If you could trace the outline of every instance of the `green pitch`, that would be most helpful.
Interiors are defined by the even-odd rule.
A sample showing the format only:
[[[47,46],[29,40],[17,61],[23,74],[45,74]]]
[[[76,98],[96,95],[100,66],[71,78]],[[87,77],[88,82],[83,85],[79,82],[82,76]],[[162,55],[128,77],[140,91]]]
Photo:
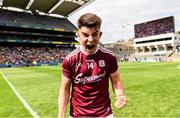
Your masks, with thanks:
[[[121,116],[122,117],[180,117],[180,62],[165,63],[163,62],[161,63],[120,63],[119,68],[124,86],[125,92],[128,99],[128,103],[124,108],[120,109],[116,109],[113,104],[115,102],[115,98],[110,85],[110,91],[111,95],[112,107],[115,117]],[[40,117],[57,117],[58,107],[58,94],[60,85],[61,77],[61,66],[53,66],[51,67],[45,66],[43,67],[32,67],[14,68],[0,69],[0,70],[15,88],[17,91],[37,114]],[[9,86],[1,74],[0,77],[0,117],[31,117],[30,113],[24,106],[16,95]],[[68,116],[69,108],[65,116],[69,117]]]

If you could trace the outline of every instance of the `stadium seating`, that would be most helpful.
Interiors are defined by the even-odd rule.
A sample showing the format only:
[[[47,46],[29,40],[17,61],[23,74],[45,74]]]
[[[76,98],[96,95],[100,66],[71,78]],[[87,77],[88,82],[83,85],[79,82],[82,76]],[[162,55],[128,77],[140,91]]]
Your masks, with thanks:
[[[68,19],[64,18],[60,18],[42,15],[34,14],[26,12],[21,12],[13,11],[2,9],[0,9],[0,31],[1,29],[0,36],[0,68],[3,67],[30,66],[51,65],[56,65],[62,62],[63,58],[73,49],[74,49],[74,44],[71,44],[71,42],[75,42],[74,36],[75,36],[74,30],[76,30],[76,28]]]
[[[0,9],[0,13],[1,17],[0,21],[0,25],[12,26],[25,27],[42,28],[60,28],[65,30],[70,31],[76,30],[76,28],[72,23],[67,20],[69,19],[63,18],[59,18],[47,16],[39,15],[23,12],[19,12],[4,10]]]
[[[34,66],[46,64],[53,65],[57,65],[57,64],[62,62],[63,58],[72,50],[70,49],[65,49],[56,47],[38,47],[16,46],[11,47],[9,46],[0,46],[0,67],[5,67],[22,66]]]

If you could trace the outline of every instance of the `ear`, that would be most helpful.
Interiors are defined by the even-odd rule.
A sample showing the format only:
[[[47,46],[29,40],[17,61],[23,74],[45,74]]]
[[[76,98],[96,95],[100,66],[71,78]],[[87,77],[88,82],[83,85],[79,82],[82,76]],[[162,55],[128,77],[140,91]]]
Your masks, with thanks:
[[[79,38],[80,36],[78,32],[78,30],[75,35],[76,35],[76,36],[75,40],[79,42],[80,42]]]
[[[76,33],[76,35],[79,39],[80,36],[79,33],[79,29]]]
[[[102,35],[102,32],[100,32],[100,39]]]

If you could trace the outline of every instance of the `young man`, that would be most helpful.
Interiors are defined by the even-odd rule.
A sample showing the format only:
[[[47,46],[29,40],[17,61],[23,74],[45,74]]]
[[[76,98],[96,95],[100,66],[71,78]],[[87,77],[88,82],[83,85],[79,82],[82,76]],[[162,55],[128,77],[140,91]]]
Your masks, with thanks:
[[[110,51],[99,46],[99,41],[102,34],[100,30],[101,24],[101,20],[96,14],[88,13],[81,16],[78,20],[78,29],[77,36],[80,42],[80,47],[76,49],[65,58],[62,65],[62,79],[59,96],[59,117],[63,117],[69,100],[70,94],[70,88],[71,88],[70,111],[70,117],[109,117],[113,116],[110,104],[109,91],[108,92],[109,82],[109,77],[112,83],[112,87],[115,93],[117,101],[115,102],[115,106],[119,108],[123,107],[126,103],[126,98],[123,91],[122,85],[119,74],[117,62],[115,55]],[[72,88],[70,87],[72,84]]]

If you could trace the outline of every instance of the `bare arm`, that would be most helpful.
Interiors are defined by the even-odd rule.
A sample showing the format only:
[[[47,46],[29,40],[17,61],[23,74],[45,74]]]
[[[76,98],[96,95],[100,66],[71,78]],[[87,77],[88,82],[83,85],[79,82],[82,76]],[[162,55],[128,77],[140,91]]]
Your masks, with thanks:
[[[117,108],[121,108],[126,104],[127,100],[124,94],[122,82],[121,83],[120,76],[118,70],[117,71],[111,74],[110,74],[112,85],[113,91],[115,92],[116,98],[117,99],[115,105]]]
[[[68,105],[69,98],[70,94],[70,90],[71,80],[68,78],[62,75],[61,85],[59,93],[59,101],[58,99],[59,105],[59,110],[58,113],[59,111],[58,116],[60,118],[64,117],[67,105]]]

